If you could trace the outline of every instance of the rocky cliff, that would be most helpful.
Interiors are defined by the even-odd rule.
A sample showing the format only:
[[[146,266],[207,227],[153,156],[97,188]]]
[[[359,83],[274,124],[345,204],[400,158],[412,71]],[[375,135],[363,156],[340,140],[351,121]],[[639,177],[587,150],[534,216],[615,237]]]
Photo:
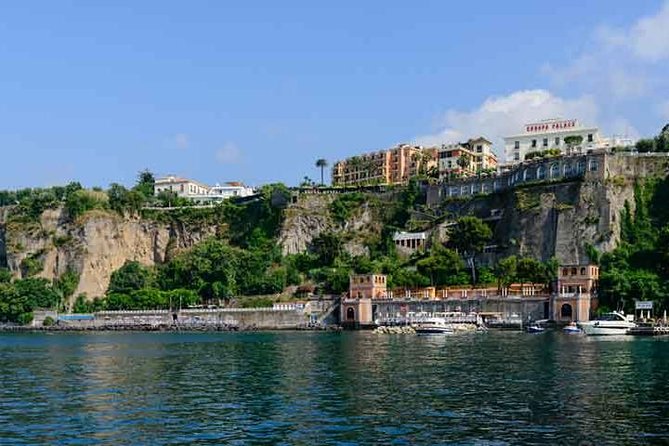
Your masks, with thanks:
[[[217,225],[199,226],[189,226],[181,223],[125,218],[109,212],[91,212],[74,222],[69,221],[62,209],[46,210],[38,222],[12,221],[11,210],[6,209],[0,213],[0,266],[6,265],[17,278],[26,276],[29,268],[38,265],[36,276],[51,279],[57,278],[69,269],[79,273],[79,283],[74,295],[84,293],[89,297],[101,296],[106,291],[111,274],[129,259],[150,265],[163,262],[178,250],[187,248],[216,232]]]
[[[461,215],[475,215],[489,222],[493,229],[494,239],[481,260],[491,262],[512,253],[544,259],[555,257],[562,263],[579,263],[587,260],[590,245],[603,252],[616,248],[619,240],[621,214],[627,202],[634,211],[634,185],[650,176],[666,176],[669,171],[669,157],[607,156],[599,169],[580,178],[565,179],[558,182],[534,182],[496,193],[465,198],[445,199],[420,208],[404,229],[426,230],[443,238],[447,228]],[[38,221],[16,219],[11,208],[0,208],[0,267],[7,266],[17,278],[33,274],[50,279],[55,279],[69,269],[78,272],[80,279],[75,295],[86,293],[89,298],[102,295],[107,288],[111,274],[128,260],[135,260],[147,265],[161,264],[176,252],[190,247],[211,235],[225,231],[225,225],[216,218],[192,219],[168,218],[125,218],[109,212],[92,211],[72,223],[61,209],[44,211]],[[383,193],[330,194],[324,193],[296,193],[284,212],[278,240],[284,254],[302,253],[310,249],[315,237],[325,232],[341,235],[344,249],[352,255],[367,254],[381,242],[387,242],[399,221],[398,214],[406,210],[406,196],[396,190]]]

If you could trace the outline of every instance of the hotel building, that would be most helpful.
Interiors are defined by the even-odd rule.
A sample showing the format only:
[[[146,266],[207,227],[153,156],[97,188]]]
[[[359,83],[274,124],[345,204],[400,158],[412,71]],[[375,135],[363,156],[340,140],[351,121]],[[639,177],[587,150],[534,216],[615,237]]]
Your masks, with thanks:
[[[444,178],[454,174],[464,176],[474,175],[477,173],[487,169],[497,169],[497,158],[492,149],[492,143],[482,136],[477,138],[467,140],[467,142],[444,145],[439,150],[439,177]]]
[[[406,184],[411,177],[427,172],[437,167],[437,149],[402,144],[390,149],[373,152],[351,157],[335,163],[332,170],[332,186],[349,186],[379,184]]]
[[[597,127],[582,126],[576,119],[565,120],[557,119],[551,119],[525,125],[523,133],[510,136],[504,138],[505,150],[505,162],[511,164],[516,164],[525,160],[525,156],[531,152],[538,152],[550,149],[557,149],[565,155],[585,153],[589,150],[601,147],[603,143]],[[567,144],[564,139],[571,136],[582,137],[580,144]]]

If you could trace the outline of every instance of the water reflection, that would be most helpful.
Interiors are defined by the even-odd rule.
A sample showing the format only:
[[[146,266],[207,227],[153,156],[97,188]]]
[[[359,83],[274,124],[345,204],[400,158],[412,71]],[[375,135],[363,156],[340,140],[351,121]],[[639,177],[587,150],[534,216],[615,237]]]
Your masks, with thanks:
[[[354,443],[437,444],[445,441],[464,444],[576,444],[585,438],[593,444],[662,444],[669,432],[667,396],[669,392],[669,341],[660,339],[599,339],[550,333],[532,337],[521,333],[477,333],[438,337],[360,333],[220,333],[202,334],[111,333],[78,335],[0,334],[0,444],[37,443],[179,444],[188,443],[331,444]]]

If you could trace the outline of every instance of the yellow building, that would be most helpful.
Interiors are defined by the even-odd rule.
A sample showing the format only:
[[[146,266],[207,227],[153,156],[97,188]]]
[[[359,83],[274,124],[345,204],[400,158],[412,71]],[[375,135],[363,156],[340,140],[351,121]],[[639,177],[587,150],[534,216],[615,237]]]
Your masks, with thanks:
[[[432,169],[436,169],[438,164],[438,152],[436,148],[424,148],[420,146],[414,146],[402,144],[390,149],[367,153],[334,163],[332,171],[332,186],[345,186],[383,184],[406,184],[410,178],[422,174],[426,174]]]
[[[440,178],[446,177],[453,174],[467,176],[475,175],[479,172],[491,169],[496,169],[498,164],[496,156],[492,149],[492,143],[483,137],[479,137],[466,141],[468,142],[443,145],[439,152],[439,174]]]

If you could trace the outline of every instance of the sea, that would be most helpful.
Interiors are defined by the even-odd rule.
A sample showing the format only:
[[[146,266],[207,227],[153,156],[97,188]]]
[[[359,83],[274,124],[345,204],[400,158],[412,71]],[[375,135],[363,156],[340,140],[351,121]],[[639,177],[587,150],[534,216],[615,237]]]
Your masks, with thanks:
[[[359,332],[137,333],[129,332],[71,333],[0,333],[0,445],[180,445],[184,444],[259,445],[621,445],[669,445],[669,338],[591,337],[554,332],[531,334],[516,332],[469,333],[439,336]]]

